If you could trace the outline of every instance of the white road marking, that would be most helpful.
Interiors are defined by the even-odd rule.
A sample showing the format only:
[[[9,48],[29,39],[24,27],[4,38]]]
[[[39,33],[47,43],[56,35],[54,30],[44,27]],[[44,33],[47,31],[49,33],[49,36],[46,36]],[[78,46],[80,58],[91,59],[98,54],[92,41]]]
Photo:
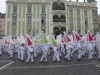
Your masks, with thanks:
[[[95,64],[93,63],[88,63],[84,64],[79,64],[67,65],[56,65],[44,66],[28,66],[24,67],[26,66],[22,67],[10,67],[6,69],[30,69],[33,68],[31,69],[36,68],[51,68],[64,67],[68,67],[79,66],[83,66],[94,65],[95,67]]]
[[[94,66],[100,67],[100,64],[96,65]]]
[[[14,61],[13,61],[9,63],[0,68],[0,71],[12,64]]]

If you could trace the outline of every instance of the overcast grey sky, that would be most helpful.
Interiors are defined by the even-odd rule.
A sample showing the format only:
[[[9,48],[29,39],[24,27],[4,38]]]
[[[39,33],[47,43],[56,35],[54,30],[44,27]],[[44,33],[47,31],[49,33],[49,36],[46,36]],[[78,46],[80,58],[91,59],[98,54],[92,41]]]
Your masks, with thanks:
[[[8,1],[6,0],[0,0],[0,12],[5,13],[6,11],[6,5],[5,1]],[[100,0],[96,0],[98,4],[97,3],[98,9],[98,14],[100,14]],[[78,1],[83,2],[85,0],[80,0]],[[75,1],[77,0],[73,0],[71,1]],[[66,0],[68,1],[70,0]]]

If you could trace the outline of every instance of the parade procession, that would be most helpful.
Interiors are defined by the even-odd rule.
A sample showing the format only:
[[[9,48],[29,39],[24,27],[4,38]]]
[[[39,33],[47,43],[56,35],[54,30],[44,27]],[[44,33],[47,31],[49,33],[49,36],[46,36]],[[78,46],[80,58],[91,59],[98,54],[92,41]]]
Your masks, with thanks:
[[[76,53],[77,55],[77,60],[79,61],[83,60],[81,59],[87,55],[88,55],[88,60],[93,60],[94,56],[94,55],[98,54],[98,58],[95,58],[99,60],[100,60],[100,36],[99,32],[93,37],[89,31],[87,31],[87,34],[82,36],[81,38],[77,33],[73,31],[72,33],[74,34],[70,35],[64,32],[63,36],[62,34],[58,35],[56,39],[55,39],[53,35],[45,35],[42,31],[42,33],[36,36],[31,37],[28,35],[25,36],[25,37],[21,35],[16,38],[13,38],[12,40],[12,36],[7,36],[0,40],[0,56],[3,56],[4,54],[8,54],[9,57],[15,61],[18,59],[20,61],[28,63],[31,58],[31,60],[32,63],[37,62],[33,60],[35,59],[33,58],[37,58],[40,55],[42,55],[40,61],[41,63],[46,62],[44,63],[49,63],[48,57],[52,54],[53,54],[53,56],[52,61],[55,62],[61,62],[61,59],[64,59],[69,61],[72,62],[71,58],[73,58]],[[24,59],[25,55],[27,59],[26,60]],[[62,57],[63,54],[64,56],[64,58],[60,58]]]

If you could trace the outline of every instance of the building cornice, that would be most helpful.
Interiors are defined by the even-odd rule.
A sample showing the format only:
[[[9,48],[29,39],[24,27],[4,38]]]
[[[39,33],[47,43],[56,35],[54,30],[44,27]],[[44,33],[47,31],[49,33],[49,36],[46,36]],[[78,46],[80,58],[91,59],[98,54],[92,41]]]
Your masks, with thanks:
[[[71,5],[67,5],[68,7],[72,7],[83,8],[89,8],[94,9],[98,9],[98,7],[94,7],[86,6],[81,6]]]
[[[6,1],[6,4],[43,4],[50,5],[51,2],[27,2],[23,1],[25,2],[15,1]]]

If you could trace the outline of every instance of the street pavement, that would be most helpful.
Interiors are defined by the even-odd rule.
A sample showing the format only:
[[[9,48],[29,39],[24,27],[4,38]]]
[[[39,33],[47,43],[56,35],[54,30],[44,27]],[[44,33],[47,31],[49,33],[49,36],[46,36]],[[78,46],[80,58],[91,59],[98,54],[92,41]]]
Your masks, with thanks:
[[[52,61],[53,57],[53,53],[49,56],[48,57],[48,63],[43,62],[42,64],[40,61],[41,55],[36,58],[34,58],[34,62],[36,63],[31,63],[31,62],[27,64],[25,61],[23,62],[22,62],[19,60],[17,60],[11,64],[9,66],[5,67],[4,66],[12,62],[12,58],[11,60],[7,54],[2,54],[2,56],[0,56],[0,75],[100,75],[100,60],[98,60],[98,54],[96,54],[96,57],[95,55],[93,60],[88,60],[88,56],[86,55],[84,58],[83,56],[81,61],[78,61],[77,58],[77,54],[76,52],[73,58],[71,58],[71,61],[64,60],[64,57],[65,55],[62,56],[61,61],[62,62],[54,62]],[[24,60],[26,60],[27,56],[25,54],[25,58]],[[15,54],[15,58],[17,55],[18,54]],[[4,67],[3,69],[1,68]]]

